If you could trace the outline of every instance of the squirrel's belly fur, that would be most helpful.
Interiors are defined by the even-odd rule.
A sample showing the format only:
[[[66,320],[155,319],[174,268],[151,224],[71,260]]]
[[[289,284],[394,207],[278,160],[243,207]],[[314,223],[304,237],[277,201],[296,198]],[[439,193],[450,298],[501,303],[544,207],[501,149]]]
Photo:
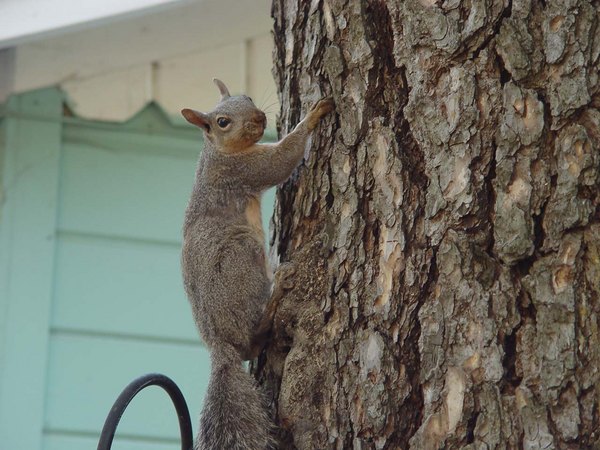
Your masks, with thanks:
[[[212,221],[200,220],[193,238],[184,240],[182,256],[184,283],[201,336],[209,348],[221,342],[227,342],[232,345],[244,356],[250,352],[253,333],[259,322],[270,291],[270,284],[265,263],[264,244],[259,241],[253,228],[249,226],[227,226],[217,229],[211,226],[201,226]],[[222,317],[228,318],[225,322]]]

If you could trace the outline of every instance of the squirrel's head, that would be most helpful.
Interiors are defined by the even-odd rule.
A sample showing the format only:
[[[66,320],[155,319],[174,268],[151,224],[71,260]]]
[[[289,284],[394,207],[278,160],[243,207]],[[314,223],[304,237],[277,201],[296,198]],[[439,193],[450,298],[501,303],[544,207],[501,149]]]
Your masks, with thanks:
[[[266,125],[266,115],[255,106],[251,98],[245,95],[231,96],[225,84],[217,79],[213,79],[221,94],[221,98],[215,109],[207,113],[203,113],[192,109],[183,109],[181,113],[187,121],[203,129],[206,138],[215,144],[216,148],[226,153],[240,152],[256,143],[262,138]]]

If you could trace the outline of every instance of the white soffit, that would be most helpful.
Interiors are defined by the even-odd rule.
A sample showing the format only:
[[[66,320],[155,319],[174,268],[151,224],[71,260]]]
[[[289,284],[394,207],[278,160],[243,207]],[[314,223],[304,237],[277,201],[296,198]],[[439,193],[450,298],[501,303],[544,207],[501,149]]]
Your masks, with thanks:
[[[33,37],[14,48],[11,71],[3,70],[10,76],[3,90],[2,81],[3,68],[0,50],[0,104],[3,94],[19,93],[48,86],[59,86],[67,93],[71,106],[78,115],[89,119],[121,121],[127,119],[150,101],[157,101],[170,113],[178,116],[182,107],[213,107],[217,92],[211,80],[215,76],[227,82],[232,92],[246,91],[256,99],[269,95],[272,103],[276,92],[271,73],[272,40],[270,35],[272,20],[269,13],[271,0],[182,0],[177,7],[154,8],[149,12],[122,20],[108,20],[73,31],[57,31],[51,36]],[[93,0],[79,0],[84,4]],[[0,15],[0,26],[4,20]]]
[[[80,79],[107,73],[116,70],[123,70],[142,64],[148,64],[170,58],[215,49],[236,43],[242,45],[247,39],[268,34],[272,28],[272,20],[269,13],[271,0],[195,0],[176,7],[126,20],[113,21],[99,26],[91,26],[83,30],[35,40],[16,47],[15,82],[14,91],[19,92],[53,84],[61,84],[67,80]]]
[[[67,31],[75,31],[91,25],[106,23],[116,19],[126,18],[189,2],[189,0],[46,0],[0,0],[0,49],[43,37]]]

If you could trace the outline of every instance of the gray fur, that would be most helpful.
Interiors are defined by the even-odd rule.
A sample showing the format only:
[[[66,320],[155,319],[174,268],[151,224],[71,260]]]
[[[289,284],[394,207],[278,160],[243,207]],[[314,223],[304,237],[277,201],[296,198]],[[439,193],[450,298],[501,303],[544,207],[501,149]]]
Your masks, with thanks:
[[[257,352],[256,341],[258,330],[263,330],[271,293],[271,283],[266,265],[263,230],[260,225],[260,198],[263,191],[286,180],[302,158],[308,136],[321,117],[334,108],[331,99],[323,99],[292,132],[277,144],[258,144],[266,125],[265,116],[247,96],[230,96],[224,84],[216,80],[223,99],[212,112],[206,114],[188,109],[182,111],[184,117],[204,130],[205,146],[198,163],[195,183],[185,216],[182,261],[184,284],[200,334],[211,352],[211,378],[202,414],[196,446],[197,450],[237,449],[242,450],[263,450],[271,445],[270,430],[272,426],[261,394],[253,379],[242,367],[242,361],[255,357]],[[219,128],[218,120],[224,118],[231,121],[224,129]]]

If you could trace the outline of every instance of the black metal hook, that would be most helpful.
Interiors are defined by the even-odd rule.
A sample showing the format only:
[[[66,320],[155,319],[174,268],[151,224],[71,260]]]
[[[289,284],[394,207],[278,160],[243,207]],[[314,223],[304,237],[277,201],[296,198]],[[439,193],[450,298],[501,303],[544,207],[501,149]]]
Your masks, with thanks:
[[[131,401],[140,391],[149,386],[156,385],[164,389],[170,397],[175,407],[178,417],[180,429],[181,443],[182,450],[191,450],[193,445],[192,430],[191,422],[188,408],[182,393],[176,384],[169,378],[164,375],[154,373],[142,376],[131,382],[121,393],[113,405],[107,417],[103,427],[98,445],[97,450],[110,450],[117,426],[125,410]]]

